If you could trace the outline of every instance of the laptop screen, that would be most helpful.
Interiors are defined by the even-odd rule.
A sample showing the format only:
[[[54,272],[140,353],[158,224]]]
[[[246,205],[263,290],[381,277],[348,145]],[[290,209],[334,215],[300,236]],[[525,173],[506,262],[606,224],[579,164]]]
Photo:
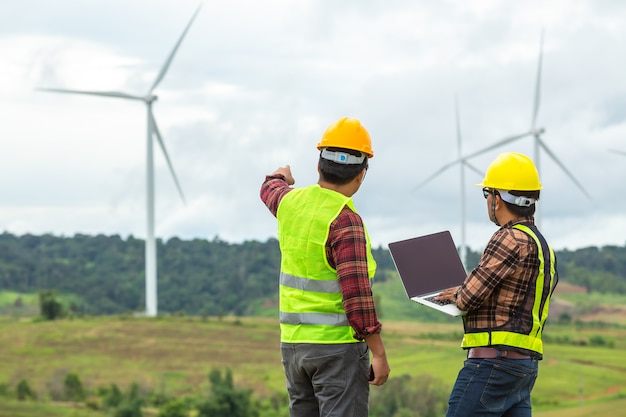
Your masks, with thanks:
[[[441,232],[400,241],[389,243],[389,249],[392,257],[409,298],[431,293],[462,284],[467,275],[449,230]]]

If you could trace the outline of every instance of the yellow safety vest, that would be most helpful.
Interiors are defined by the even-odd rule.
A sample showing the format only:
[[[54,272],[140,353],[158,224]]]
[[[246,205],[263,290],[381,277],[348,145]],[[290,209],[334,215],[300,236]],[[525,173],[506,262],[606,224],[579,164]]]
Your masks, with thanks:
[[[330,266],[326,256],[326,244],[331,224],[339,215],[343,208],[347,206],[356,213],[352,199],[334,191],[323,188],[317,185],[294,189],[283,197],[277,210],[278,236],[281,252],[281,269],[279,290],[281,341],[289,343],[339,344],[360,342],[353,337],[354,332],[347,319],[342,303],[342,295],[336,270]],[[370,239],[365,230],[367,241],[367,261],[369,278],[373,278],[376,268],[376,263],[372,255]]]
[[[522,231],[529,235],[536,242],[538,249],[538,256],[540,263],[538,274],[535,281],[531,283],[527,297],[532,296],[534,300],[532,307],[532,325],[529,332],[523,331],[508,323],[496,329],[481,330],[476,332],[467,329],[462,342],[462,347],[466,348],[499,345],[503,345],[520,348],[543,354],[543,346],[541,337],[543,328],[548,316],[550,298],[558,280],[556,269],[556,261],[554,252],[534,225],[517,224],[512,227]]]

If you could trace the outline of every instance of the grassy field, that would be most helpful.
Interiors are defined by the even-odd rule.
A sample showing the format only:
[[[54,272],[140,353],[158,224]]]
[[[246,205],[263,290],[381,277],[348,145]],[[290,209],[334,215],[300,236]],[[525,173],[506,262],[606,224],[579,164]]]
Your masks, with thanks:
[[[105,317],[47,322],[6,317],[0,320],[0,362],[0,382],[15,386],[19,380],[26,379],[36,392],[45,393],[69,372],[76,372],[87,387],[93,389],[114,383],[123,389],[135,381],[145,387],[178,395],[206,392],[208,388],[207,375],[211,369],[231,368],[237,386],[253,388],[255,395],[264,396],[284,391],[284,377],[281,370],[277,320],[267,318],[207,318],[176,317],[151,319],[126,317]],[[554,342],[547,343],[545,360],[540,364],[540,374],[533,396],[536,413],[539,417],[626,415],[626,328],[578,329],[574,326],[550,326],[546,332]],[[450,387],[464,359],[463,351],[459,347],[461,332],[460,323],[429,323],[386,321],[384,338],[392,368],[392,377],[404,374],[415,375],[425,373],[435,375]],[[67,409],[49,404],[34,404],[5,401],[0,406],[0,416],[34,416],[38,415],[86,417],[97,414],[84,410],[72,410],[72,414],[67,414]]]
[[[38,297],[34,295],[0,292],[0,383],[13,387],[24,378],[39,395],[40,401],[27,403],[0,397],[0,417],[28,417],[44,415],[54,417],[94,417],[103,415],[83,408],[73,408],[50,402],[48,392],[63,383],[63,378],[70,372],[76,373],[88,389],[94,390],[114,383],[124,390],[134,383],[153,391],[179,396],[206,393],[209,388],[207,376],[212,369],[231,368],[236,386],[253,389],[256,396],[265,397],[285,392],[278,345],[279,339],[276,307],[266,302],[263,312],[267,317],[239,318],[160,317],[153,319],[125,316],[93,317],[49,322],[33,319],[38,313]],[[607,297],[583,293],[580,288],[561,284],[557,289],[551,310],[568,312],[573,318],[567,325],[550,323],[545,332],[545,360],[540,363],[540,376],[533,392],[534,416],[549,417],[626,416],[626,297],[618,295]],[[459,346],[462,335],[461,319],[448,317],[408,301],[398,279],[374,284],[374,290],[384,326],[384,338],[392,369],[392,376],[427,374],[435,375],[449,391],[465,357]],[[157,415],[148,410],[144,416]]]

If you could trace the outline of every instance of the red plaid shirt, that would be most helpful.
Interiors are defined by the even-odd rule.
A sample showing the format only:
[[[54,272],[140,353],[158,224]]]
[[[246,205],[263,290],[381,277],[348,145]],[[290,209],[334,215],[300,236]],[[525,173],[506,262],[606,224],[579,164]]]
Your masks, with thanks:
[[[328,241],[326,243],[326,256],[330,265],[336,270],[343,297],[343,305],[348,321],[355,331],[354,338],[362,341],[369,334],[380,333],[382,326],[378,320],[373,299],[367,265],[366,235],[361,217],[346,206],[335,220],[331,223]],[[267,176],[261,188],[261,199],[275,217],[281,200],[293,188],[289,187],[281,174],[276,176]]]

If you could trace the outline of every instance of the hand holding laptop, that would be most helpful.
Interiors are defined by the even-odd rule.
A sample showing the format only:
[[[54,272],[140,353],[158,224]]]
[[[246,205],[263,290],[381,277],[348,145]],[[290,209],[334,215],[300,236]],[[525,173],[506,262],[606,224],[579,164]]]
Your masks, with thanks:
[[[453,302],[456,302],[456,294],[459,289],[460,289],[460,285],[455,287],[449,288],[442,291],[441,292],[436,298],[434,299],[438,301],[449,300]]]

